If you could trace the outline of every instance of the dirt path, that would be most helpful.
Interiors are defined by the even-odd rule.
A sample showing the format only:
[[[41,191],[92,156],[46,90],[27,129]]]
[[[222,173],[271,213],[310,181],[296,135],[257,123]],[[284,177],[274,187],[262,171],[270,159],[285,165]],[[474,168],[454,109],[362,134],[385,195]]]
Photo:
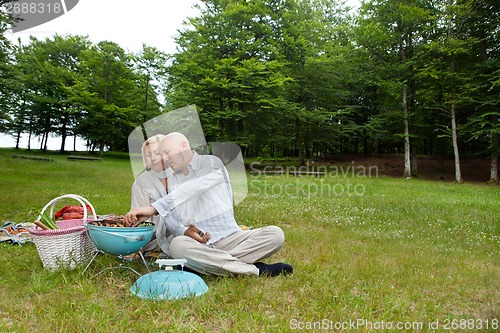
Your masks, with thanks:
[[[403,156],[390,156],[370,157],[354,155],[352,156],[343,156],[339,159],[332,161],[333,164],[340,163],[346,165],[362,165],[366,167],[377,166],[380,176],[398,177],[402,177],[404,169],[404,161]],[[417,159],[417,168],[418,178],[430,180],[447,181],[455,181],[454,170],[454,159],[424,158]],[[465,182],[488,182],[490,174],[490,160],[484,159],[461,159],[461,169],[462,177]]]

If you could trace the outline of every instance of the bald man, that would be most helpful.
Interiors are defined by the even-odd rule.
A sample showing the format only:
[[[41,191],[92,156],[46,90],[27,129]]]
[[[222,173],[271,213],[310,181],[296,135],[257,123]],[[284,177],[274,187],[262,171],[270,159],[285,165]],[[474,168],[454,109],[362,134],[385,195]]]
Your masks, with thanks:
[[[169,194],[156,201],[153,205],[132,209],[125,217],[127,222],[137,224],[156,214],[161,216],[157,231],[158,244],[163,251],[175,259],[186,259],[188,268],[202,274],[223,276],[232,275],[253,275],[268,276],[287,275],[293,273],[292,265],[284,263],[266,264],[260,261],[276,253],[284,244],[284,233],[278,226],[269,226],[253,230],[241,230],[234,218],[232,191],[226,168],[218,157],[211,155],[200,155],[191,149],[188,139],[182,133],[174,132],[166,136],[160,143],[160,148],[164,162],[174,171],[169,178]],[[164,236],[168,233],[172,233],[174,237],[170,244]]]

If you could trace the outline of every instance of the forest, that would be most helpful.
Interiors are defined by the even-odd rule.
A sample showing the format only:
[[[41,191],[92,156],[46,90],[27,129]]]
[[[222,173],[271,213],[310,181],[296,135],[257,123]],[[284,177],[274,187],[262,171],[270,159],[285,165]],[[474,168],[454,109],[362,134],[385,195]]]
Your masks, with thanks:
[[[500,2],[496,0],[362,0],[359,8],[351,9],[343,2],[331,0],[204,0],[199,3],[197,16],[188,18],[175,38],[178,51],[171,55],[145,44],[139,53],[129,53],[113,41],[93,43],[86,36],[58,35],[42,40],[32,38],[28,44],[10,42],[4,35],[15,18],[0,10],[0,132],[18,138],[23,134],[46,137],[56,135],[62,138],[62,152],[67,137],[77,136],[87,141],[89,150],[127,151],[127,136],[135,127],[163,113],[191,104],[196,105],[208,142],[234,142],[240,146],[245,157],[295,157],[303,162],[309,159],[327,160],[342,154],[378,155],[383,154],[404,154],[404,177],[412,177],[412,164],[419,155],[451,157],[455,162],[455,181],[461,182],[460,157],[479,157],[491,160],[490,182],[498,183],[498,160],[500,125]],[[0,0],[0,9],[9,1]],[[43,140],[39,149],[47,149]]]

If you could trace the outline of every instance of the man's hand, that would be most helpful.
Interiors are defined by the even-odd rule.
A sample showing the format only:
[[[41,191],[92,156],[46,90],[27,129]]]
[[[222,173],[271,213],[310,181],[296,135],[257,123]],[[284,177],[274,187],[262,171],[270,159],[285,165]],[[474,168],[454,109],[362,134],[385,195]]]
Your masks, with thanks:
[[[128,226],[129,225],[136,226],[142,222],[146,220],[152,216],[156,213],[156,209],[152,206],[146,206],[142,207],[136,208],[130,210],[125,216],[125,220]]]
[[[209,233],[208,232],[204,232],[202,231],[192,224],[191,224],[185,232],[184,235],[192,238],[203,244],[207,242],[210,238],[211,237]]]

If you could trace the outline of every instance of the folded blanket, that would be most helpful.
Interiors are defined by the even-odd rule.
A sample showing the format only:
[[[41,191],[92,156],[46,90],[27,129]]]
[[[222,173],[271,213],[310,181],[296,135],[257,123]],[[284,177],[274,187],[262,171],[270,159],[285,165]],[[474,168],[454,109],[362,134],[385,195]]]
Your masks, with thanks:
[[[36,224],[29,222],[25,222],[16,224],[13,222],[5,222],[0,229],[0,242],[9,242],[17,244],[23,244],[27,242],[32,242],[31,236],[28,229]]]

